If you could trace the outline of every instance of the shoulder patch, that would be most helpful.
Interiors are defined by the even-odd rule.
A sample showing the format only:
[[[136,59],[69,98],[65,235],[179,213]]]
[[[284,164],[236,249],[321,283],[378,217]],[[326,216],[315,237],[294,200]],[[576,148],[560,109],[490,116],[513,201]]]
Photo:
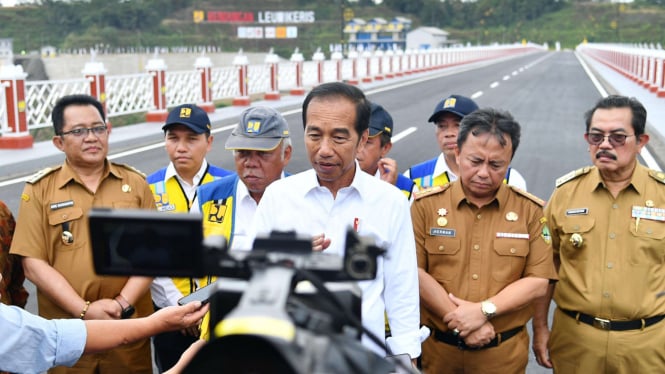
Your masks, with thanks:
[[[427,188],[423,190],[418,191],[414,193],[414,199],[417,200],[421,198],[439,193],[445,191],[450,185],[449,183],[442,186],[435,186]]]
[[[649,176],[656,180],[657,181],[663,184],[665,184],[665,173],[660,171],[654,170],[649,170]]]
[[[114,165],[125,168],[126,169],[136,173],[140,175],[144,178],[146,178],[146,174],[142,172],[134,167],[130,165],[126,164],[117,163],[113,163]]]
[[[557,179],[555,183],[556,187],[559,187],[564,184],[582,175],[584,175],[588,173],[592,170],[592,168],[588,166],[581,168],[570,172]]]
[[[32,184],[36,183],[37,182],[49,174],[55,171],[61,167],[50,168],[52,167],[48,167],[43,169],[42,169],[31,176],[26,180],[27,183]]]
[[[545,201],[542,199],[532,194],[517,187],[510,185],[508,185],[511,189],[520,195],[523,196],[539,205],[541,207],[545,205]]]

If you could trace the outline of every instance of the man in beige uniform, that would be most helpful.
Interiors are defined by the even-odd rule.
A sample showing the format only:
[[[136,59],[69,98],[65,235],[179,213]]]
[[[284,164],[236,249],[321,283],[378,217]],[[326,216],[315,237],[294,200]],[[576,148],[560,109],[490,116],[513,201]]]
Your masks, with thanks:
[[[54,107],[52,117],[55,133],[53,142],[66,156],[64,164],[56,168],[43,170],[28,180],[21,197],[18,220],[10,253],[21,255],[26,277],[37,286],[39,314],[46,318],[116,319],[148,316],[153,310],[148,290],[152,278],[134,277],[107,277],[97,275],[94,270],[89,237],[87,214],[92,207],[133,208],[155,209],[152,193],[142,175],[132,168],[107,161],[109,130],[105,121],[103,108],[98,101],[88,95],[73,95],[61,98]],[[85,356],[72,369],[59,367],[50,371],[57,373],[152,373],[149,338],[107,352]]]
[[[545,211],[551,227],[555,260],[561,281],[553,288],[556,305],[551,335],[548,330],[547,317],[552,291],[538,305],[534,319],[534,352],[539,363],[560,373],[665,373],[665,282],[665,173],[649,170],[637,162],[637,156],[650,138],[645,132],[646,110],[636,99],[619,96],[610,96],[601,100],[586,115],[586,138],[594,166],[580,169],[561,177]]]
[[[548,281],[556,279],[552,258],[549,234],[542,211],[542,201],[524,191],[502,183],[507,169],[519,144],[520,127],[509,114],[489,109],[480,109],[466,116],[460,124],[457,153],[460,179],[447,185],[434,187],[417,193],[411,210],[418,258],[422,322],[430,327],[434,334],[423,343],[422,368],[426,373],[524,373],[528,359],[528,335],[523,327],[532,315],[531,302],[546,292]]]

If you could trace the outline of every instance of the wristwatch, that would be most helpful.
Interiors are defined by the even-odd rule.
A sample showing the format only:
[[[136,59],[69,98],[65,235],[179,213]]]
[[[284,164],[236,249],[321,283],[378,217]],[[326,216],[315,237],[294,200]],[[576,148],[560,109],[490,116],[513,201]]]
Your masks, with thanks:
[[[121,319],[126,319],[131,317],[135,312],[135,308],[120,294],[118,294],[114,299],[121,307]]]
[[[482,302],[481,303],[481,310],[483,314],[489,320],[495,316],[497,308],[495,304],[491,301],[489,299]]]

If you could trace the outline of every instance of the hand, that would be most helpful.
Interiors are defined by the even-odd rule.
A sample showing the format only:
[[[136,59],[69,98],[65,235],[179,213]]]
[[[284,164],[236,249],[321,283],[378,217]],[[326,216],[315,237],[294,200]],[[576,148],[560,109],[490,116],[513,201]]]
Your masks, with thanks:
[[[487,319],[481,310],[480,303],[475,303],[460,299],[449,293],[449,300],[458,307],[455,310],[445,315],[442,321],[447,324],[450,330],[457,329],[460,331],[460,337],[464,338],[487,322]]]
[[[195,327],[198,328],[204,315],[209,309],[208,304],[204,305],[199,301],[195,301],[181,306],[171,306],[161,309],[153,314],[149,317],[164,326],[163,331],[170,331],[187,329],[191,327]]]
[[[391,184],[395,185],[397,178],[398,174],[397,169],[397,162],[393,159],[383,157],[378,162],[378,169],[380,174],[380,178],[385,181]]]
[[[189,336],[199,337],[200,335],[200,324],[196,324],[194,325],[189,327],[181,330],[180,331],[182,335]]]
[[[464,340],[467,346],[475,348],[481,347],[489,343],[496,335],[493,325],[488,321],[479,328],[471,332]]]
[[[550,331],[547,326],[537,327],[534,324],[533,330],[533,334],[532,349],[535,355],[537,363],[542,366],[548,368],[553,368],[552,363],[549,356],[548,345],[549,340],[550,336]]]
[[[318,234],[313,236],[312,241],[312,250],[315,251],[322,251],[326,249],[330,246],[331,240],[328,238],[326,238],[324,233],[320,234]]]
[[[117,302],[112,299],[101,299],[91,302],[85,315],[84,319],[89,320],[120,319],[121,315],[121,308]]]
[[[204,340],[198,340],[190,345],[190,347],[185,350],[176,364],[170,369],[163,374],[172,374],[181,373],[182,371],[189,363],[198,352],[207,342]]]

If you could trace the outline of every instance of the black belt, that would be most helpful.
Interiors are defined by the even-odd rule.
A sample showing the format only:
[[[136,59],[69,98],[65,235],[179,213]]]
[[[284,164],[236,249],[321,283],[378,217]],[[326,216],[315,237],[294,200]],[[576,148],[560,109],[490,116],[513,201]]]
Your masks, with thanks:
[[[659,322],[665,318],[665,315],[661,315],[639,320],[625,321],[613,321],[606,319],[595,317],[582,313],[559,308],[563,313],[578,321],[602,330],[615,331],[621,331],[643,329]]]
[[[447,344],[455,346],[461,350],[480,350],[495,347],[506,341],[516,335],[523,330],[524,326],[520,326],[515,328],[499,333],[487,344],[480,347],[469,347],[459,335],[456,335],[449,331],[448,332],[444,332],[437,329],[433,329],[433,337],[437,340]]]

